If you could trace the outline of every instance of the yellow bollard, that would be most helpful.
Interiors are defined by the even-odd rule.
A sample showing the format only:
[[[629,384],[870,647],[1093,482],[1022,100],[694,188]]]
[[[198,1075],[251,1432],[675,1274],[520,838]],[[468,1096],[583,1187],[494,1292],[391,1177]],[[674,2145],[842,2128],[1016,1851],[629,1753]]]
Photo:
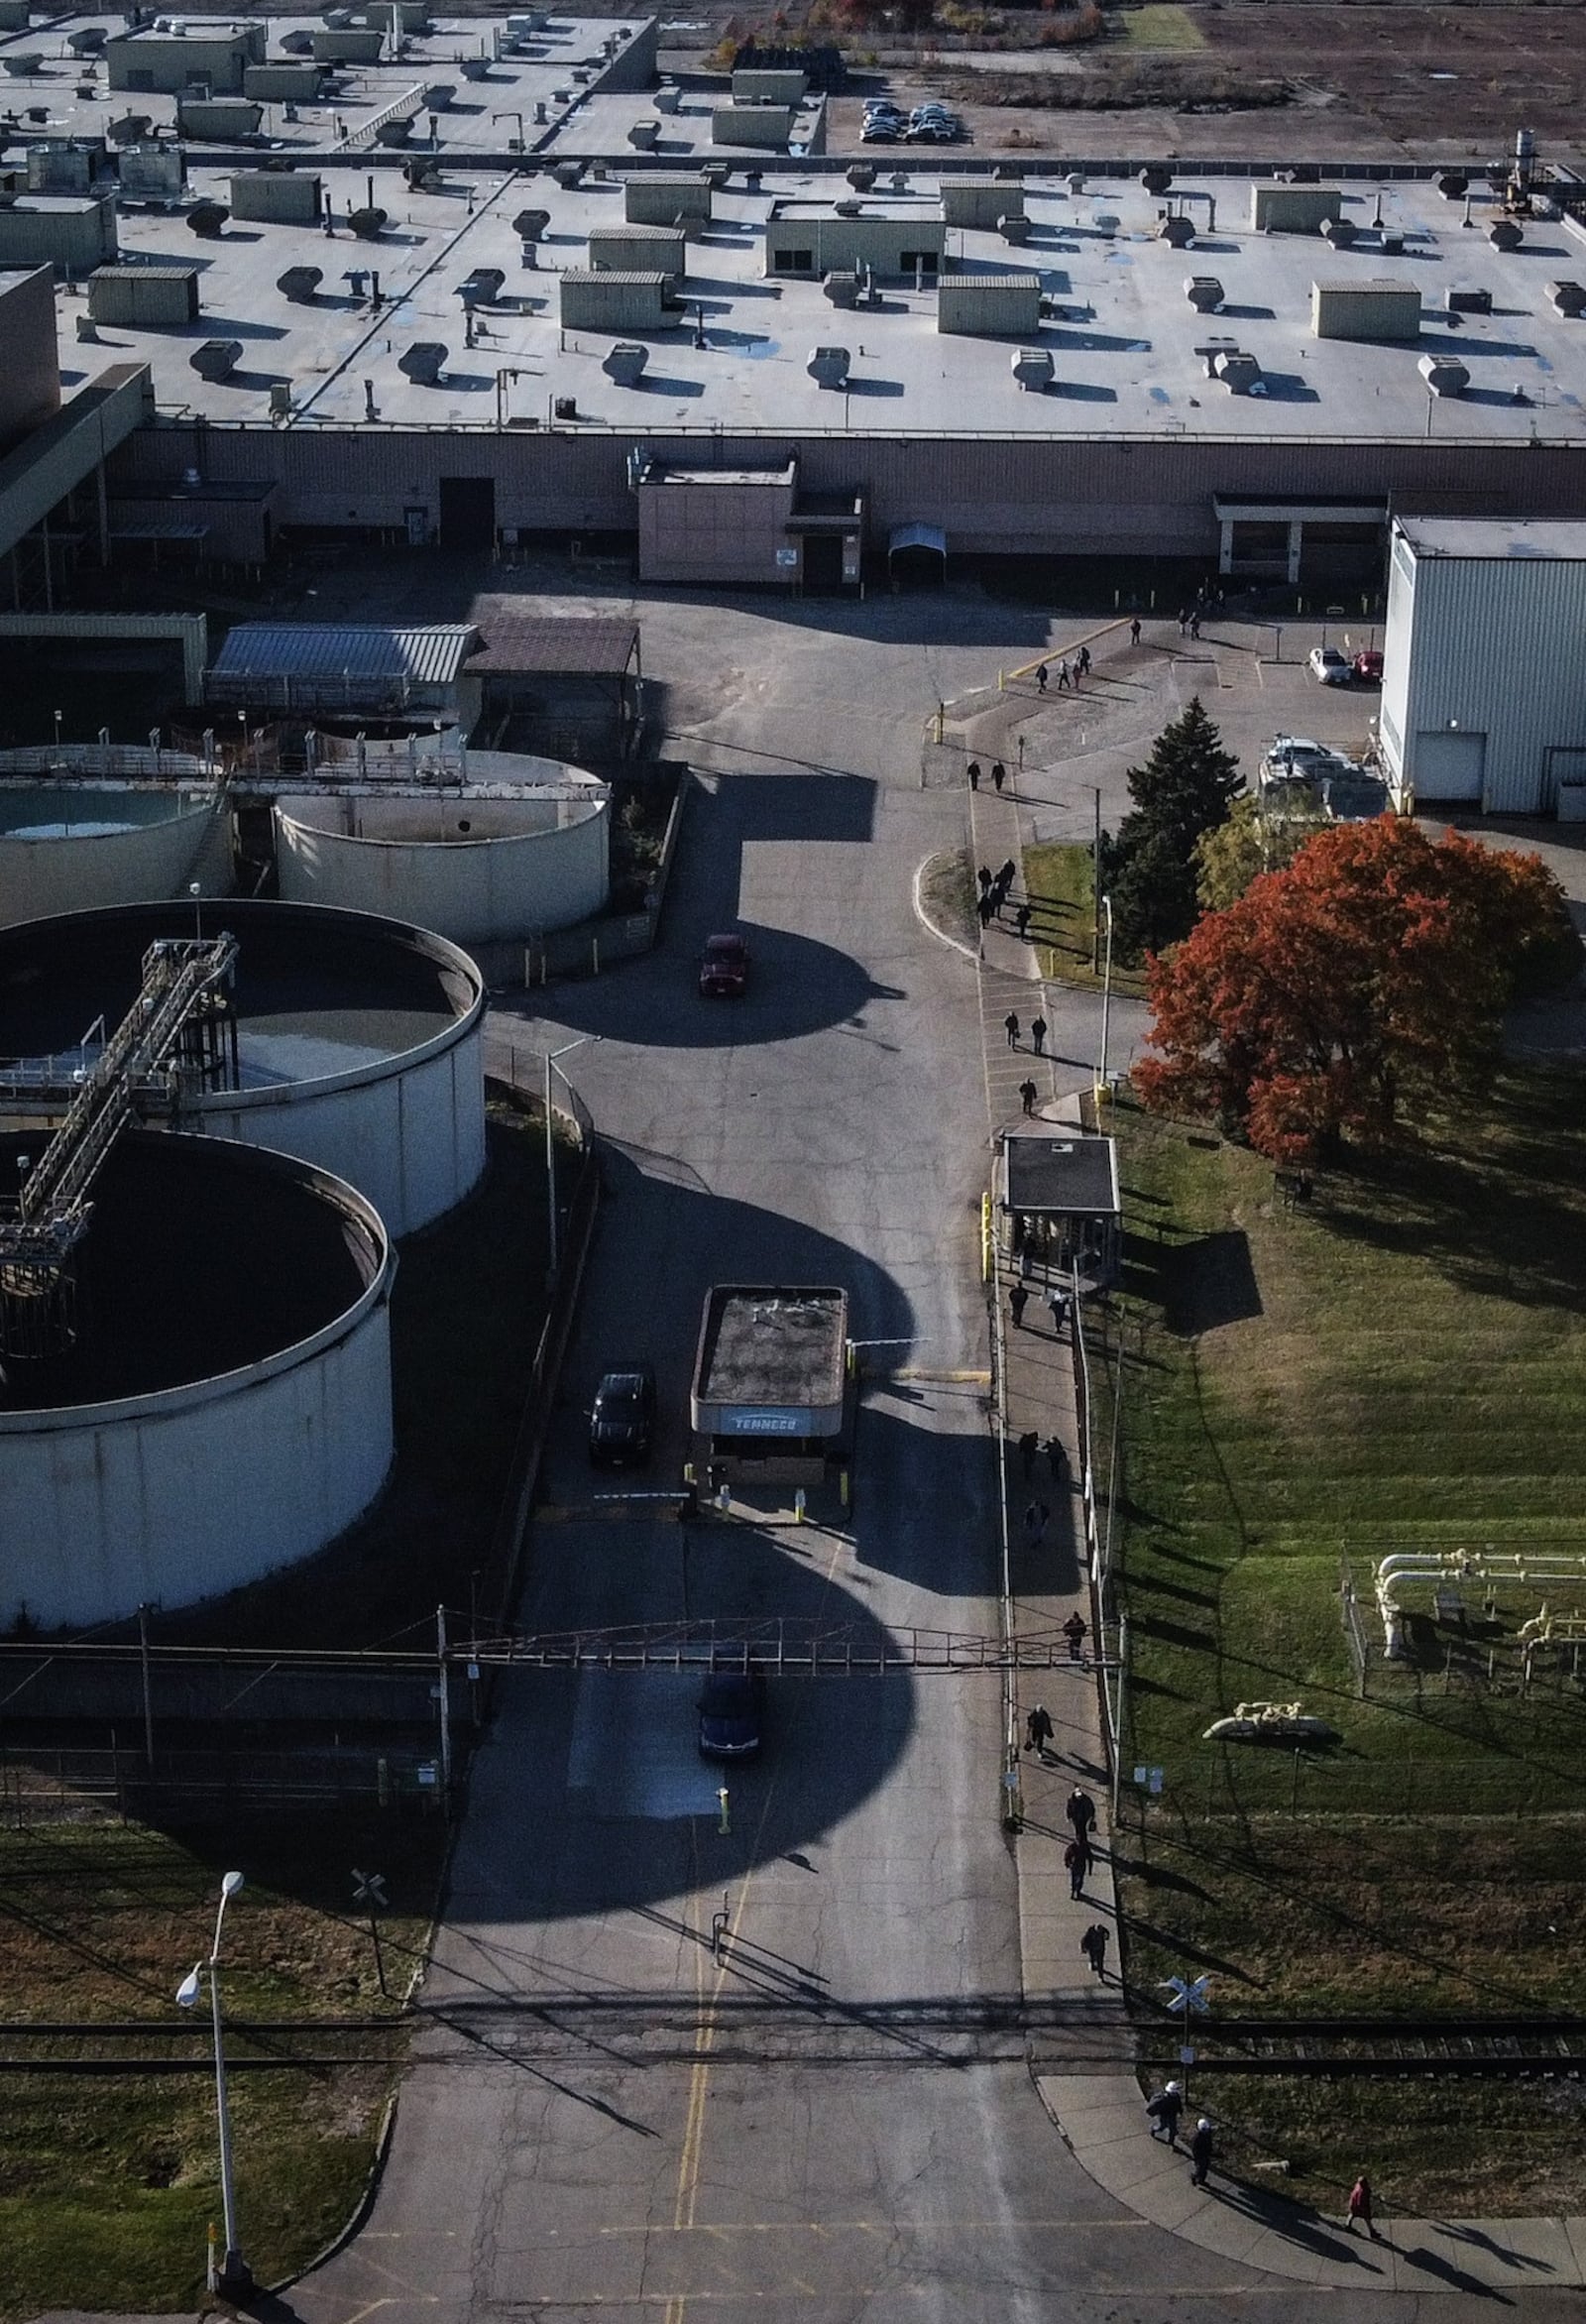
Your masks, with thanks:
[[[795,1490],[794,1513],[796,1523],[803,1524],[806,1520],[807,1499],[805,1487],[801,1486]]]

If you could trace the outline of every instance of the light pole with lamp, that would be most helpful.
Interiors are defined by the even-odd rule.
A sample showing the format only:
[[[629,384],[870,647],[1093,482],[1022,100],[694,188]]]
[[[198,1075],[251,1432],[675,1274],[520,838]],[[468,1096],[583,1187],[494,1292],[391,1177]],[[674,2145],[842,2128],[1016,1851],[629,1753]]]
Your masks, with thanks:
[[[219,1976],[220,1948],[226,1906],[245,1883],[241,1871],[228,1871],[223,1878],[211,1953],[206,1961],[197,1962],[176,1991],[178,2005],[190,2010],[198,2001],[203,1974],[207,1970],[210,1990],[224,2238],[224,2253],[218,2269],[212,2269],[211,2289],[230,2297],[244,2296],[253,2289],[253,2278],[238,2242]]]
[[[558,1060],[583,1046],[599,1043],[604,1036],[592,1035],[581,1037],[545,1054],[544,1087],[545,1148],[548,1202],[548,1240],[549,1274],[553,1279],[559,1267],[559,1241],[552,1101],[552,1072],[560,1069]]]
[[[1113,936],[1113,909],[1109,893],[1101,897],[1105,931],[1105,946],[1098,1087],[1098,1103],[1104,1103],[1107,1096],[1110,1005]]]

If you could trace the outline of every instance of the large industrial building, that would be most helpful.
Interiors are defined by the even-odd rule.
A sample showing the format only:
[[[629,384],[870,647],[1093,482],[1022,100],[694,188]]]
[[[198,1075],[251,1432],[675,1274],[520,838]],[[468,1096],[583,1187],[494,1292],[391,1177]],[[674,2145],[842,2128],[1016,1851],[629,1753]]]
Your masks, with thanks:
[[[1185,558],[1221,574],[1326,586],[1379,578],[1393,517],[1585,517],[1586,186],[1522,144],[1503,168],[1260,169],[896,152],[850,166],[826,154],[824,103],[782,77],[722,90],[655,84],[656,23],[548,19],[539,11],[447,24],[410,5],[226,25],[82,16],[0,36],[0,63],[38,104],[9,117],[0,233],[0,293],[12,361],[0,395],[0,540],[17,606],[48,606],[81,556],[265,563],[282,534],[504,552],[537,536],[617,536],[636,543],[644,578],[850,587],[905,543],[916,558],[1045,553]]]

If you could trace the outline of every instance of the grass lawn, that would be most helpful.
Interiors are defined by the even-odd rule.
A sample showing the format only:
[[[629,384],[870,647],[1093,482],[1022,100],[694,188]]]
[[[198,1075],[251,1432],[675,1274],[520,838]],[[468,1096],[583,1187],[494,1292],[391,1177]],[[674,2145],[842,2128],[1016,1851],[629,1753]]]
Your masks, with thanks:
[[[1040,949],[1042,976],[1078,987],[1099,989],[1104,979],[1091,968],[1094,904],[1093,861],[1090,850],[1082,846],[1047,844],[1024,849],[1024,884],[1033,906],[1032,933]],[[1143,996],[1145,989],[1145,972],[1123,967],[1114,960],[1112,989],[1120,995]]]
[[[1268,1163],[1215,1137],[1118,1108],[1129,1230],[1122,1300],[1126,1537],[1122,1591],[1132,1635],[1132,1731],[1124,1759],[1164,1767],[1161,1803],[1130,1803],[1122,1836],[1130,1981],[1141,1991],[1187,1961],[1211,1969],[1216,2007],[1242,2014],[1574,2011],[1586,1973],[1586,1826],[1578,1812],[1586,1767],[1586,1707],[1568,1668],[1551,1670],[1523,1697],[1505,1632],[1548,1593],[1522,1589],[1489,1633],[1417,1620],[1408,1666],[1370,1662],[1363,1699],[1339,1611],[1342,1560],[1355,1577],[1367,1639],[1382,1644],[1370,1575],[1389,1547],[1586,1546],[1586,1201],[1575,1162],[1586,1126],[1586,1080],[1564,1071],[1507,1073],[1481,1110],[1433,1119],[1398,1153],[1320,1178],[1308,1209],[1282,1208]],[[1490,2127],[1481,2209],[1524,2211],[1544,2198],[1502,2125],[1514,2118],[1586,2201],[1577,2116],[1539,2095],[1444,2083],[1442,2105]],[[1303,1755],[1203,1740],[1211,1719],[1251,1698],[1300,1699],[1340,1731],[1337,1748]],[[1399,2199],[1460,2206],[1477,2156],[1431,2143]],[[1306,2101],[1343,2132],[1363,2103],[1358,2082]],[[1272,2095],[1256,2077],[1229,2079],[1228,2107],[1253,2123]]]
[[[207,2227],[220,2213],[207,1999],[190,2019],[173,2005],[174,1986],[209,1948],[221,1873],[237,1865],[247,1882],[226,1913],[224,1992],[229,2058],[334,2050],[334,2036],[294,2034],[250,2040],[237,2022],[303,2017],[396,2019],[397,2003],[381,1999],[367,1922],[353,1916],[350,1865],[383,1870],[393,1906],[383,1924],[392,1993],[402,1992],[425,1939],[444,1848],[440,1820],[386,1814],[172,1835],[92,1822],[0,1833],[0,1962],[8,2023],[69,2024],[79,2031],[8,2047],[8,2055],[62,2063],[108,2047],[91,2030],[98,2021],[182,2023],[182,2036],[116,2041],[116,2057],[202,2060],[197,2072],[108,2076],[42,2072],[9,2075],[0,2130],[0,2313],[13,2317],[52,2308],[190,2310],[201,2300]],[[242,2246],[260,2281],[278,2279],[313,2256],[348,2220],[365,2179],[393,2074],[380,2065],[234,2072],[230,2082]],[[385,2047],[396,2053],[404,2037],[395,2023]]]
[[[1193,52],[1208,46],[1204,35],[1189,10],[1168,0],[1148,0],[1143,6],[1119,9],[1108,14],[1108,27],[1113,36],[1131,50]]]

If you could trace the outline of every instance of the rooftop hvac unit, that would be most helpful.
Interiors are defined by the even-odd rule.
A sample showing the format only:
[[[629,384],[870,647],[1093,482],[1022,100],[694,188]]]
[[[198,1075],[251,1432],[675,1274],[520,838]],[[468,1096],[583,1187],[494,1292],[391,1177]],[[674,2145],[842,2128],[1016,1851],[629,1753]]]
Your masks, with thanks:
[[[850,350],[842,346],[820,346],[811,350],[806,369],[818,386],[824,389],[836,389],[846,384],[850,366]]]
[[[1042,393],[1053,384],[1055,376],[1055,360],[1049,350],[1020,350],[1011,360],[1012,374],[1022,391]]]
[[[844,197],[834,204],[835,215],[846,218],[857,218],[863,214],[863,205],[858,199],[851,197]]]
[[[1104,236],[1114,235],[1118,231],[1120,220],[1117,214],[1101,211],[1096,211],[1091,214],[1088,224],[1093,231]]]
[[[414,125],[413,116],[399,116],[381,124],[376,131],[377,142],[383,147],[394,148],[405,146],[409,141]]]
[[[1319,229],[1321,237],[1334,249],[1348,248],[1356,241],[1359,229],[1355,221],[1342,217],[1324,220]]]
[[[1191,276],[1186,278],[1184,287],[1188,300],[1197,312],[1208,313],[1217,311],[1222,305],[1224,294],[1223,287],[1219,279],[1207,276]]]
[[[481,82],[487,80],[490,76],[493,61],[490,58],[477,57],[460,59],[460,69],[464,78],[471,82]]]
[[[647,366],[649,350],[640,343],[619,341],[613,345],[603,362],[603,369],[617,386],[632,388],[638,384]]]
[[[1186,248],[1193,241],[1195,234],[1195,223],[1190,217],[1183,213],[1174,213],[1163,218],[1159,227],[1159,237],[1176,249]]]
[[[377,240],[388,221],[388,213],[384,208],[377,206],[363,206],[350,211],[348,219],[349,226],[356,237],[366,240]]]
[[[652,97],[652,107],[659,115],[672,116],[679,112],[681,100],[681,89],[674,85],[666,85],[657,90]]]
[[[291,411],[291,384],[287,381],[272,381],[269,388],[269,409],[271,420],[283,420],[290,417]]]
[[[646,152],[655,150],[659,137],[661,124],[654,120],[639,120],[631,123],[626,133],[627,143],[637,151]]]
[[[119,146],[138,143],[148,136],[152,123],[150,116],[134,113],[128,113],[112,121],[107,127],[107,136],[110,143]]]
[[[1258,359],[1251,353],[1236,348],[1213,358],[1211,367],[1214,376],[1234,395],[1253,395],[1266,393]]]
[[[1153,196],[1161,196],[1168,191],[1172,183],[1172,172],[1164,166],[1148,165],[1139,172],[1139,181],[1146,191]]]
[[[308,57],[312,56],[313,36],[308,32],[299,28],[286,31],[280,36],[280,47],[283,54],[293,57]]]
[[[450,349],[442,342],[418,341],[406,348],[397,358],[397,369],[415,385],[438,385]]]
[[[557,184],[564,190],[571,190],[578,185],[583,174],[583,162],[575,160],[567,160],[556,164],[553,174]]]
[[[825,294],[834,307],[850,309],[856,306],[859,289],[859,279],[856,273],[850,271],[834,271],[825,276],[823,284]]]
[[[1586,312],[1586,288],[1574,281],[1554,281],[1546,285],[1545,293],[1557,313],[1568,318],[1577,318]]]
[[[500,296],[505,285],[506,277],[502,270],[489,267],[477,267],[457,289],[466,310],[481,305],[493,305]]]
[[[193,204],[187,214],[187,224],[193,234],[201,238],[219,238],[230,214],[226,207],[213,201],[202,200]]]
[[[422,103],[425,109],[432,112],[442,112],[450,106],[455,94],[455,83],[435,82],[424,86],[422,90]]]
[[[1070,174],[1067,181],[1069,194],[1076,196],[1081,195],[1084,191],[1086,181],[1083,173],[1076,171]]]
[[[1500,218],[1492,221],[1488,229],[1488,240],[1493,247],[1504,252],[1511,252],[1520,248],[1523,240],[1523,230],[1519,223],[1510,218]]]
[[[873,187],[877,174],[873,164],[857,163],[850,166],[846,173],[849,184],[857,192],[865,192]]]
[[[1462,200],[1469,188],[1469,178],[1465,174],[1448,172],[1440,174],[1435,180],[1437,190],[1446,200]]]
[[[66,46],[73,55],[80,57],[96,55],[103,49],[107,36],[106,29],[101,27],[88,27],[68,35]]]
[[[42,68],[43,58],[41,53],[29,53],[9,54],[0,58],[6,73],[13,77],[30,77],[38,74]]]
[[[1486,288],[1452,287],[1445,292],[1445,309],[1450,316],[1470,313],[1491,314],[1494,294]]]
[[[707,162],[701,173],[708,186],[715,190],[723,190],[731,180],[731,165],[725,162]]]
[[[277,288],[289,303],[312,304],[322,280],[322,270],[316,267],[301,265],[288,268],[277,281]]]
[[[541,208],[525,208],[517,213],[512,222],[512,230],[519,239],[526,242],[538,242],[548,227],[551,213]]]
[[[226,380],[235,372],[244,352],[243,342],[237,340],[216,338],[203,342],[195,349],[189,359],[190,367],[204,380],[214,382]]]
[[[997,219],[997,229],[1003,241],[1011,245],[1023,245],[1029,242],[1033,222],[1023,213],[1007,213]]]
[[[98,326],[90,315],[79,312],[75,317],[75,335],[78,342],[94,343],[98,339]]]
[[[1466,366],[1446,356],[1427,355],[1419,359],[1417,369],[1430,395],[1439,398],[1456,398],[1462,396],[1470,384],[1470,374]]]

